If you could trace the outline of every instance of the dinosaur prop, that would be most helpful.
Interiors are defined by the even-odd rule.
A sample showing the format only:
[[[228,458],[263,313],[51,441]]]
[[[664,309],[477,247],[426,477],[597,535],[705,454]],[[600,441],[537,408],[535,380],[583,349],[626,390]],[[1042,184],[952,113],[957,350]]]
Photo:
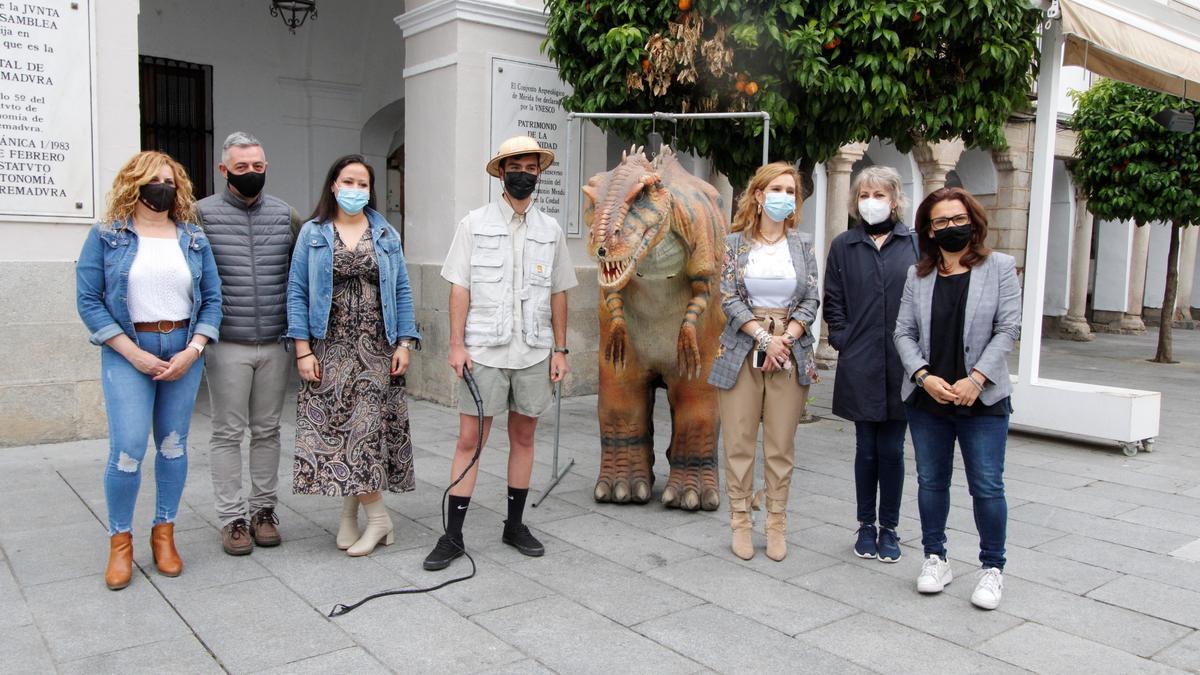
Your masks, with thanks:
[[[584,188],[584,220],[590,228],[589,254],[597,261],[600,292],[599,418],[602,448],[601,466],[593,497],[597,502],[648,503],[653,482],[653,412],[656,389],[666,387],[672,421],[672,437],[666,453],[671,469],[661,500],[667,507],[714,510],[720,505],[717,442],[719,429],[718,394],[706,381],[717,352],[724,319],[717,292],[727,224],[716,189],[686,171],[668,146],[651,162],[639,147],[623,155],[620,166],[592,177]]]

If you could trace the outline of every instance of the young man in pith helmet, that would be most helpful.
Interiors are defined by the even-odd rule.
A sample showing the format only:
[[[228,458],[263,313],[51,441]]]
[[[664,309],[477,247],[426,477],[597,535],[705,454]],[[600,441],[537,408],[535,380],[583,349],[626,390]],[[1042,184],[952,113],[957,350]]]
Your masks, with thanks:
[[[522,522],[534,458],[534,434],[539,417],[553,401],[552,387],[569,373],[566,342],[567,290],[578,284],[560,225],[532,204],[538,178],[554,161],[554,154],[526,135],[507,139],[486,166],[487,173],[501,181],[501,197],[461,219],[440,274],[451,283],[449,364],[459,378],[458,391],[460,427],[450,478],[457,478],[470,463],[478,443],[486,443],[494,416],[506,413],[510,451],[508,465],[508,508],[502,540],[527,556],[542,556],[545,548]],[[462,528],[477,476],[477,464],[450,493],[447,531],[423,562],[426,570],[443,569],[464,552]],[[483,402],[483,439],[479,438],[479,411],[462,377],[465,370],[473,375]]]

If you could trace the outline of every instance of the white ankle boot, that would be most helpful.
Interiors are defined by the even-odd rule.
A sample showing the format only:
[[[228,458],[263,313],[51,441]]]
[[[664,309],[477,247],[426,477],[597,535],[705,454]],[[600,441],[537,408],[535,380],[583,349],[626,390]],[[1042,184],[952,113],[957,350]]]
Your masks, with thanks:
[[[378,499],[372,502],[362,505],[367,514],[367,525],[360,538],[346,551],[349,556],[364,556],[370,554],[378,544],[391,545],[394,541],[394,531],[392,522],[382,499]]]
[[[337,533],[336,542],[338,550],[347,550],[360,538],[361,533],[358,527],[357,516],[359,505],[358,496],[345,496],[343,502],[340,525]]]

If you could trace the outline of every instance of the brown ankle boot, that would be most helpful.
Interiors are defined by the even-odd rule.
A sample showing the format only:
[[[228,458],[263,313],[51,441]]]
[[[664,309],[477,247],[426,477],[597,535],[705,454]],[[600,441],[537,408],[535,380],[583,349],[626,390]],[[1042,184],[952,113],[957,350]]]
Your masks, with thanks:
[[[786,527],[787,520],[786,501],[767,500],[767,519],[766,524],[767,544],[766,555],[774,561],[781,561],[787,556]]]
[[[165,522],[152,526],[151,545],[154,561],[161,575],[172,577],[180,576],[183,568],[183,564],[174,545],[173,534],[173,523]]]
[[[110,590],[121,590],[130,584],[132,575],[133,558],[132,537],[131,532],[123,532],[112,536],[110,540],[110,555],[105,574],[105,583]]]
[[[748,560],[754,557],[754,551],[752,543],[752,521],[750,513],[751,502],[749,498],[734,499],[730,498],[732,539],[731,550],[736,556],[744,560]]]

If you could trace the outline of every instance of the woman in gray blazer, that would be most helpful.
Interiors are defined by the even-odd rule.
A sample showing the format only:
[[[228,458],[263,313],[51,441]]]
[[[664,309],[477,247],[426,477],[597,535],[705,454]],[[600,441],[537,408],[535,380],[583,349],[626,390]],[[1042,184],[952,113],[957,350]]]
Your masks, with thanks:
[[[1012,388],[1006,360],[1020,334],[1021,294],[1013,257],[987,249],[987,217],[980,203],[961,188],[942,188],[929,195],[918,208],[914,219],[923,256],[909,269],[893,337],[906,374],[901,390],[914,443],[918,478],[918,497],[925,561],[916,583],[919,593],[938,593],[953,579],[944,548],[955,440],[960,445],[980,542],[981,569],[971,603],[988,610],[997,607],[1002,596],[1007,512],[1003,475]]]
[[[794,462],[796,428],[803,414],[809,385],[817,378],[809,329],[819,305],[816,262],[810,237],[796,231],[800,178],[789,163],[777,162],[759,168],[742,195],[726,245],[720,288],[726,322],[708,382],[718,388],[725,460],[727,494],[731,507],[732,553],[743,559],[753,558],[751,509],[757,509],[761,495],[752,495],[758,429],[762,420],[766,509],[767,557],[780,562],[786,555],[786,507]]]

